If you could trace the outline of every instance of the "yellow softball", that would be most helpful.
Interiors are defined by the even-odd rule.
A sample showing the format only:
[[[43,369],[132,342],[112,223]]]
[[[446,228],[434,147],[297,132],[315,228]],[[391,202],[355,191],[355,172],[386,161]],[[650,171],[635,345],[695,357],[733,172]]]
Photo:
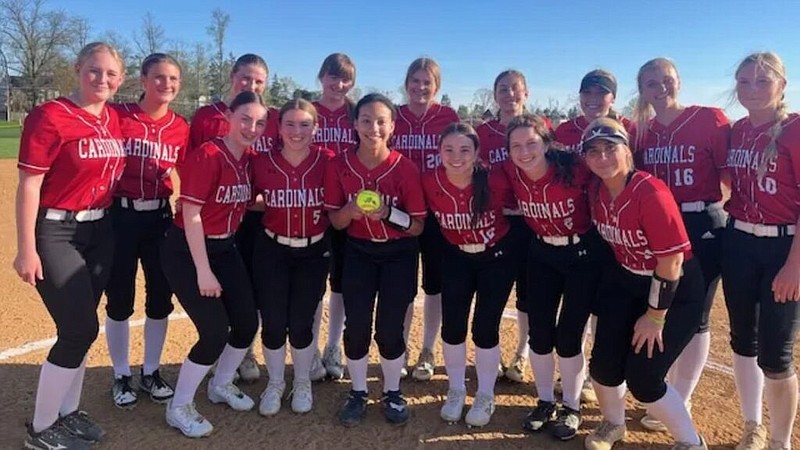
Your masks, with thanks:
[[[381,204],[381,200],[380,196],[377,192],[370,190],[363,190],[357,195],[356,199],[356,203],[359,208],[366,213],[370,213],[375,211],[380,208]]]

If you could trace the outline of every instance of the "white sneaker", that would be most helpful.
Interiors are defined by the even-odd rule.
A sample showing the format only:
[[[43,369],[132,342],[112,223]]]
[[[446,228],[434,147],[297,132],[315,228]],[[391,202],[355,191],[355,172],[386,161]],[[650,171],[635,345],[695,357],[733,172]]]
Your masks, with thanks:
[[[414,369],[412,372],[412,378],[417,381],[429,381],[432,377],[434,373],[435,362],[434,361],[434,356],[431,350],[424,348],[420,352],[418,360]]]
[[[192,403],[174,408],[173,409],[171,399],[166,408],[165,418],[167,423],[172,427],[179,429],[183,435],[192,438],[198,438],[210,435],[213,430],[212,424],[196,411],[194,403]]]
[[[233,409],[239,411],[248,411],[254,407],[254,401],[240,390],[235,384],[231,383],[220,386],[215,386],[210,380],[207,387],[207,392],[209,400],[213,403],[226,403]]]
[[[327,374],[326,369],[322,362],[319,351],[316,350],[313,358],[310,370],[310,381],[319,381],[324,380]]]
[[[520,383],[524,383],[524,376],[527,366],[528,358],[524,355],[515,355],[515,356],[510,365],[504,373],[505,377],[512,381]]]
[[[495,410],[495,400],[493,395],[478,393],[475,397],[472,405],[465,417],[465,421],[468,426],[475,427],[483,427],[489,423]]]
[[[291,397],[292,395],[291,407],[293,412],[299,414],[304,414],[310,411],[313,406],[313,399],[311,382],[308,380],[299,380],[294,382]]]
[[[340,346],[336,345],[337,346],[330,346],[325,349],[322,360],[322,363],[329,377],[335,380],[341,380],[344,376],[344,372],[345,368],[342,362],[342,354]]]
[[[584,444],[585,450],[609,450],[618,442],[624,440],[626,433],[626,425],[616,425],[604,420],[585,438]]]
[[[400,371],[400,375],[401,379],[403,379],[407,378],[408,374],[408,352],[407,350],[405,354],[404,352],[404,362],[403,366]]]
[[[280,410],[282,398],[285,388],[285,381],[278,381],[274,382],[270,380],[266,388],[262,393],[260,397],[259,412],[262,416],[271,416],[277,414]]]
[[[440,411],[440,417],[446,422],[450,424],[456,423],[461,419],[465,403],[466,393],[466,389],[449,389],[447,395],[447,397]]]
[[[250,383],[256,382],[260,377],[260,371],[254,352],[253,354],[252,345],[248,350],[238,368],[237,372],[239,375],[241,380]]]

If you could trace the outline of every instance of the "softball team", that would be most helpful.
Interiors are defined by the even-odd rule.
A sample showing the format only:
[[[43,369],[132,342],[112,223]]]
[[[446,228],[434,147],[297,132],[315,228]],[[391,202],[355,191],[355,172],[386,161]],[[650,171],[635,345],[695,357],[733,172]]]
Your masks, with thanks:
[[[784,96],[788,78],[782,61],[775,53],[753,53],[736,70],[736,98],[749,115],[731,126],[720,109],[679,104],[680,79],[674,62],[660,57],[640,67],[634,124],[612,110],[618,84],[612,73],[598,69],[585,74],[579,88],[582,115],[553,129],[548,120],[525,113],[528,85],[520,71],[502,71],[493,84],[499,115],[475,130],[434,99],[441,85],[441,69],[433,59],[419,58],[410,65],[403,84],[409,101],[398,109],[382,94],[367,94],[354,105],[346,98],[355,81],[355,65],[345,53],[329,54],[318,73],[323,95],[316,103],[293,99],[277,111],[262,104],[269,69],[261,57],[246,53],[233,64],[230,91],[224,100],[198,109],[190,126],[169,108],[181,88],[181,67],[170,55],[156,53],[141,62],[143,94],[137,103],[106,105],[124,80],[124,63],[114,47],[97,41],[80,50],[75,67],[79,86],[73,94],[40,104],[27,116],[20,145],[16,204],[18,249],[13,267],[24,281],[35,286],[56,326],[57,338],[41,368],[32,419],[27,426],[26,449],[87,449],[106,434],[80,407],[86,355],[98,332],[97,308],[102,292],[107,294],[107,342],[114,372],[113,402],[122,409],[137,405],[137,389],[166,404],[165,421],[188,437],[208,436],[214,428],[194,407],[195,393],[215,361],[218,367],[206,386],[208,399],[243,412],[256,404],[233,383],[236,376],[252,382],[260,376],[251,348],[260,317],[268,380],[260,399],[259,414],[276,415],[286,394],[285,367],[287,340],[294,364],[290,409],[301,414],[313,410],[312,380],[344,377],[341,338],[352,387],[336,418],[347,428],[360,424],[367,413],[369,347],[375,333],[383,377],[381,401],[385,419],[394,426],[408,423],[411,414],[399,383],[407,369],[407,347],[421,253],[424,297],[423,344],[411,376],[423,382],[434,376],[434,343],[440,327],[449,389],[439,414],[448,423],[460,422],[466,402],[467,329],[471,329],[478,387],[464,420],[469,426],[487,426],[495,411],[495,382],[499,375],[521,382],[530,359],[539,400],[522,423],[527,432],[546,430],[560,441],[574,438],[582,425],[581,400],[591,397],[585,387],[584,333],[590,313],[597,316],[589,373],[603,419],[583,443],[588,450],[607,450],[626,437],[625,396],[627,388],[647,410],[642,426],[671,433],[678,450],[707,449],[690,416],[691,398],[710,352],[709,315],[720,275],[729,316],[735,383],[745,424],[737,450],[789,449],[799,398],[792,351],[800,319],[800,245],[794,243],[799,214],[800,115],[788,112]],[[158,372],[174,292],[199,334],[183,364],[174,388]],[[129,329],[138,261],[146,278],[144,359],[135,389],[129,359]],[[510,368],[502,369],[498,336],[502,314],[516,280],[519,339]],[[326,278],[330,275],[328,338],[321,358],[317,344]],[[180,169],[179,212],[171,218],[172,170]],[[556,353],[561,377],[562,403],[556,401]],[[769,430],[762,422],[762,402],[770,413]],[[723,185],[730,187],[731,195],[723,211]]]

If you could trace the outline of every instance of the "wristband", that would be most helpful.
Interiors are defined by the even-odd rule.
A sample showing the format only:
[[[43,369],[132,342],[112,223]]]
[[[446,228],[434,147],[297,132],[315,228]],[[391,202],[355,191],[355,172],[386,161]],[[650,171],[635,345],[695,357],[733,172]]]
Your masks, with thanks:
[[[674,299],[679,282],[679,280],[667,280],[654,273],[651,281],[651,285],[648,297],[648,303],[650,307],[656,310],[663,310],[669,308]]]
[[[403,231],[407,231],[411,227],[412,221],[411,216],[406,212],[394,207],[390,206],[388,216],[384,220],[391,225]]]
[[[666,321],[665,319],[656,317],[649,314],[645,313],[646,318],[650,321],[656,325],[663,327],[664,326]]]

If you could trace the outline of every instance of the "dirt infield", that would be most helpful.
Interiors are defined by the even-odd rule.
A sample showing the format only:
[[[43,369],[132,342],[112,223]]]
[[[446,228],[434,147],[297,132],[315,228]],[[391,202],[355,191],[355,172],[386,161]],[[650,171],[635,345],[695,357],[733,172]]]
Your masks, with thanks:
[[[335,414],[350,386],[349,382],[323,382],[314,385],[314,410],[305,416],[293,415],[286,401],[281,413],[271,419],[262,418],[256,411],[238,413],[206,401],[204,383],[197,396],[197,407],[216,427],[212,436],[199,440],[188,440],[165,424],[163,406],[153,404],[143,397],[132,412],[113,407],[109,393],[112,374],[104,338],[102,334],[90,351],[82,405],[108,432],[107,439],[97,448],[112,449],[135,448],[242,448],[348,449],[365,448],[428,448],[432,449],[495,448],[583,449],[583,436],[600,420],[597,405],[584,406],[584,424],[579,437],[568,443],[557,442],[545,435],[531,436],[522,432],[521,421],[535,402],[533,383],[517,384],[501,380],[496,388],[498,406],[490,426],[479,430],[443,423],[438,414],[447,386],[441,354],[437,354],[437,371],[433,380],[426,383],[404,381],[401,386],[411,405],[413,420],[404,428],[394,428],[384,423],[379,404],[371,401],[366,422],[356,429],[344,429],[335,422]],[[0,449],[20,448],[24,435],[24,422],[31,417],[39,368],[49,347],[44,340],[54,337],[55,328],[35,290],[19,281],[11,266],[16,249],[14,218],[14,193],[17,178],[14,160],[0,160],[0,282],[4,287],[0,333],[0,424]],[[742,423],[732,376],[730,372],[731,354],[727,341],[727,319],[720,293],[714,308],[712,322],[711,368],[706,369],[694,398],[693,415],[711,449],[733,448],[739,437]],[[174,383],[180,364],[197,336],[193,328],[176,307],[175,320],[171,321],[164,353],[162,375]],[[627,449],[670,449],[668,434],[646,432],[637,421],[645,412],[629,401]],[[513,320],[505,320],[502,328],[503,360],[509,362],[516,337]],[[135,365],[142,361],[142,326],[131,329],[131,363]],[[380,391],[377,351],[374,347],[371,353],[370,380],[371,398],[376,401]],[[410,347],[412,358],[419,351],[421,307],[412,332]],[[266,383],[263,376],[257,384],[243,386],[244,390],[256,399]],[[135,320],[143,318],[143,287],[140,279]],[[474,393],[476,386],[475,371],[467,370],[468,392]],[[795,427],[792,445],[800,447],[800,433]],[[102,303],[98,313],[102,325],[106,314]]]

